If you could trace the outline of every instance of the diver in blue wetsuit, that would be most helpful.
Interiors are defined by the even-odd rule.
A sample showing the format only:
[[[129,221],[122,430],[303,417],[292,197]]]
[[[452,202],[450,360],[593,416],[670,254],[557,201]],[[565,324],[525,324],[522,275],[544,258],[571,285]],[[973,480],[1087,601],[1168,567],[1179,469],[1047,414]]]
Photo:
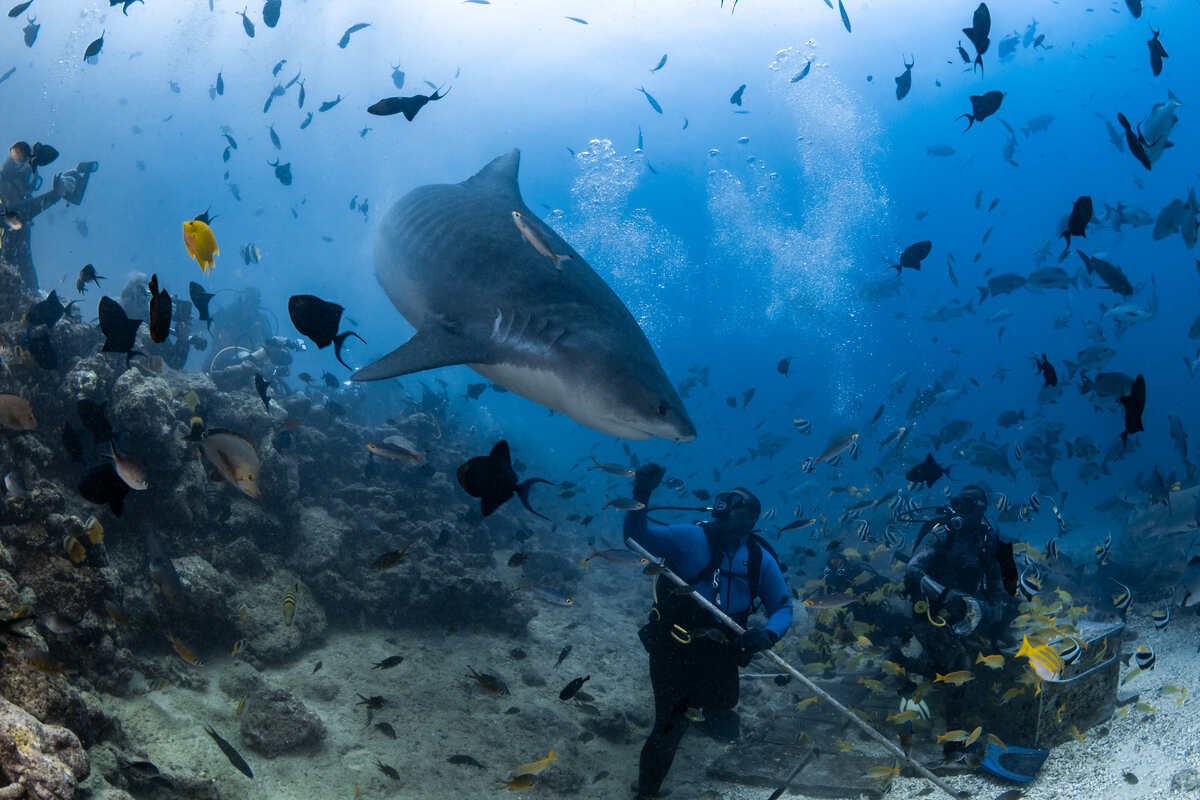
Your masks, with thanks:
[[[752,532],[762,506],[748,489],[739,488],[715,496],[710,523],[661,526],[648,524],[646,509],[626,513],[625,535],[665,561],[665,565],[744,627],[759,602],[768,622],[736,636],[687,594],[673,591],[674,585],[656,581],[654,606],[639,635],[649,654],[650,675],[655,697],[655,724],[642,750],[636,792],[638,798],[655,798],[670,768],[675,752],[688,724],[688,708],[703,709],[707,731],[712,737],[732,741],[738,737],[739,720],[734,710],[739,698],[738,666],[747,666],[754,654],[771,647],[787,632],[792,620],[791,597],[781,569],[768,544]],[[666,472],[660,465],[646,464],[635,475],[633,497],[645,505]]]

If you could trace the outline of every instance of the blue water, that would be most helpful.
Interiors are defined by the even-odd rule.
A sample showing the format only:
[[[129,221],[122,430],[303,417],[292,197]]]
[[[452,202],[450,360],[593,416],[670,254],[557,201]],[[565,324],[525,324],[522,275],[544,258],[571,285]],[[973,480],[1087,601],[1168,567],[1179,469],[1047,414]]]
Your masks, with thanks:
[[[824,495],[831,484],[870,486],[875,496],[904,486],[903,471],[932,451],[943,464],[958,463],[953,445],[932,450],[918,438],[956,417],[1010,448],[1039,427],[996,432],[995,416],[1008,408],[1064,424],[1063,439],[1090,435],[1104,451],[1122,430],[1119,410],[1097,411],[1069,384],[1058,401],[1041,407],[1031,354],[1046,352],[1066,384],[1066,360],[1089,344],[1084,325],[1098,322],[1118,355],[1105,369],[1145,374],[1149,395],[1140,447],[1089,486],[1079,481],[1077,460],[1055,464],[1053,494],[1073,528],[1061,547],[1081,554],[1121,524],[1092,506],[1153,470],[1186,475],[1166,430],[1170,411],[1193,433],[1199,416],[1184,358],[1196,355],[1187,333],[1197,311],[1197,268],[1178,235],[1153,242],[1149,226],[1115,233],[1098,224],[1077,245],[1122,266],[1139,291],[1131,301],[1147,307],[1157,297],[1157,315],[1118,337],[1099,309],[1121,299],[1096,287],[990,297],[977,312],[940,324],[921,320],[925,307],[975,300],[985,271],[1029,273],[1044,241],[1057,257],[1059,227],[1077,196],[1092,195],[1098,213],[1119,200],[1152,214],[1195,185],[1197,131],[1185,104],[1168,150],[1151,173],[1113,147],[1097,114],[1139,120],[1171,90],[1187,104],[1196,98],[1200,72],[1187,37],[1198,13],[1191,4],[1159,4],[1135,22],[1122,4],[996,3],[985,75],[964,68],[954,49],[974,3],[847,3],[853,34],[823,2],[696,3],[428,3],[402,8],[366,2],[284,3],[281,23],[272,31],[253,9],[257,37],[250,39],[230,2],[152,3],[114,10],[42,1],[29,9],[43,27],[32,50],[20,42],[21,20],[8,21],[0,69],[18,68],[0,89],[6,135],[54,144],[66,165],[93,158],[102,163],[83,207],[55,209],[37,221],[35,253],[43,287],[68,286],[82,263],[92,262],[119,287],[128,271],[154,272],[176,294],[200,273],[181,245],[180,223],[211,206],[222,254],[205,284],[210,291],[257,286],[282,335],[295,336],[285,315],[288,295],[309,292],[343,304],[368,343],[348,348],[357,367],[402,343],[411,330],[374,284],[371,259],[374,226],[390,203],[418,184],[461,181],[500,152],[522,148],[521,187],[528,205],[567,238],[631,308],[676,383],[692,365],[710,365],[712,379],[685,400],[700,435],[694,443],[631,442],[639,460],[662,459],[693,488],[741,483],[753,487],[783,520],[798,503],[833,516],[839,507]],[[489,392],[477,403],[454,399],[455,414],[484,433],[507,437],[531,472],[559,478],[584,454],[627,462],[619,443],[517,397]],[[903,423],[911,396],[951,368],[946,387],[966,387],[966,396],[922,415],[904,456],[873,476],[879,438]],[[862,287],[887,278],[901,248],[924,238],[935,243],[921,273],[905,271],[895,296],[867,300]],[[365,113],[380,96],[429,92],[425,79],[452,91],[409,122]],[[803,474],[797,466],[845,429],[863,433],[861,459]],[[952,475],[1023,499],[1040,484],[1015,460],[1016,480],[959,464]],[[995,89],[1007,93],[997,115],[962,133],[969,95]],[[461,366],[400,381],[411,394],[441,378],[455,397],[479,377]],[[998,41],[1035,20],[1048,49],[1019,47],[1001,62]],[[728,466],[769,431],[789,438],[777,457]],[[1160,28],[1170,57],[1161,77],[1151,76],[1146,44],[1151,24]],[[292,369],[345,375],[327,351],[309,350]],[[367,422],[388,416],[389,388],[345,388],[368,395]],[[1055,520],[1045,514],[1009,534],[1039,543],[1055,532]],[[306,105],[297,107],[297,85],[262,113],[270,89],[301,71]],[[898,103],[893,78],[914,55],[913,90]],[[1001,119],[1017,130],[1016,168],[1001,159],[1006,134]],[[294,185],[281,186],[266,163],[278,157],[292,165]],[[341,94],[342,103],[300,131],[305,114]],[[1019,130],[1041,113],[1055,116],[1048,130],[1027,137]],[[1001,339],[984,317],[1004,308],[1014,311]],[[251,241],[263,251],[262,263],[243,267],[237,251]],[[98,64],[82,63],[83,48],[106,30]],[[726,398],[754,387],[749,408],[728,408]],[[336,40],[356,22],[371,22],[340,50]],[[741,116],[727,98],[741,83],[747,84]],[[790,433],[795,416],[812,420],[811,436]],[[224,125],[240,144],[224,165]],[[889,381],[907,371],[904,393],[888,398]],[[396,92],[390,74],[396,63],[406,72],[405,90]],[[957,150],[949,159],[925,155],[937,143]],[[353,196],[371,202],[368,217],[348,207]],[[642,85],[663,105],[658,115],[636,89]],[[267,140],[271,123],[283,141],[280,153]],[[1071,253],[1061,265],[1074,275],[1081,261]],[[884,401],[885,413],[872,429],[865,422]],[[946,265],[951,253],[960,287],[951,285]],[[998,364],[1013,370],[1003,383],[992,377]],[[208,97],[220,71],[226,94]],[[792,355],[790,377],[774,368]],[[809,76],[789,82],[811,58]]]

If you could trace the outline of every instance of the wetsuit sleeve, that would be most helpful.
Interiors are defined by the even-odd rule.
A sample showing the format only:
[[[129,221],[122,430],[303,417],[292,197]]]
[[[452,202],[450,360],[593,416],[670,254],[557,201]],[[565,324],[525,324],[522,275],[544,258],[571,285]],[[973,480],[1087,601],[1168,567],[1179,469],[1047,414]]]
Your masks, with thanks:
[[[56,191],[52,190],[41,195],[5,205],[5,210],[16,212],[22,221],[29,221],[59,201],[61,197]]]
[[[993,556],[988,558],[989,563],[984,566],[986,575],[988,591],[977,598],[981,605],[982,615],[984,624],[991,625],[999,623],[1004,617],[1009,597],[1004,585],[1003,578],[998,559]]]
[[[664,559],[668,567],[684,578],[703,568],[708,559],[706,541],[702,548],[698,548],[697,533],[700,541],[704,542],[702,530],[692,524],[663,526],[648,524],[647,511],[643,509],[626,513],[624,528],[624,537],[635,541],[655,557]],[[703,560],[697,565],[698,558]]]
[[[783,575],[776,561],[765,552],[759,574],[759,598],[763,604],[763,609],[769,619],[764,627],[775,635],[777,641],[785,635],[791,626],[793,615],[792,599]]]
[[[910,597],[916,598],[921,596],[920,584],[922,579],[932,566],[936,553],[944,543],[940,533],[930,531],[924,535],[919,546],[914,552],[907,565],[905,575],[905,585],[906,591]]]

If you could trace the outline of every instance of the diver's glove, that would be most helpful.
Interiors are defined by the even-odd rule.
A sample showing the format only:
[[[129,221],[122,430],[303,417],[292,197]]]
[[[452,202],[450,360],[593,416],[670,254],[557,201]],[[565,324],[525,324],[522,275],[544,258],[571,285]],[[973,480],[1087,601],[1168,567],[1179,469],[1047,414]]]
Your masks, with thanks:
[[[953,624],[961,621],[966,618],[968,611],[968,600],[973,598],[958,590],[951,589],[946,594],[944,599],[942,600],[941,607],[948,621]]]
[[[639,467],[635,474],[634,478],[632,495],[635,500],[647,505],[652,492],[656,489],[663,479],[666,469],[658,464],[652,462]]]
[[[749,664],[754,654],[772,647],[777,642],[777,637],[773,632],[763,628],[749,628],[739,635],[732,645],[739,656],[739,665],[744,667]]]

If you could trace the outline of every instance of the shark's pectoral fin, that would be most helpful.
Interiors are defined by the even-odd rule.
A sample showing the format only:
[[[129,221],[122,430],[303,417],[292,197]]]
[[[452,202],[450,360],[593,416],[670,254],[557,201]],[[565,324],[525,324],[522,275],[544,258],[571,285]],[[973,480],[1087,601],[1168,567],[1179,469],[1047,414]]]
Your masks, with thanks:
[[[369,381],[385,379],[445,366],[461,364],[489,364],[495,359],[486,346],[441,325],[434,324],[417,332],[410,340],[382,358],[355,372],[350,379],[356,381]]]

